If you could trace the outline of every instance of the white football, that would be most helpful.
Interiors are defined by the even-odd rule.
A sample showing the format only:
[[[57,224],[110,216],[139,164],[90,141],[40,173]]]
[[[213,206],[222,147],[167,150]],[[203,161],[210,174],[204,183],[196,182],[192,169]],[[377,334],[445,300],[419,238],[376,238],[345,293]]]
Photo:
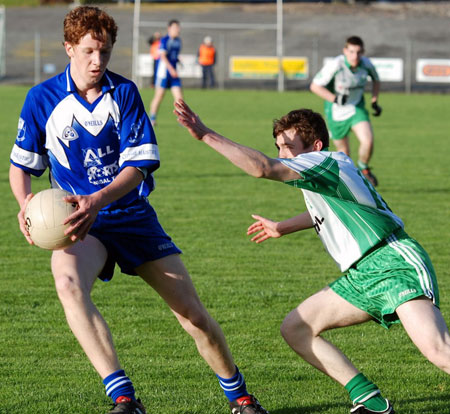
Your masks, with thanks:
[[[63,189],[46,189],[34,195],[27,205],[25,212],[25,220],[28,231],[33,242],[38,246],[44,249],[51,250],[56,250],[65,248],[74,243],[69,236],[65,236],[64,232],[70,224],[62,225],[64,219],[73,213],[76,209],[76,204],[72,203],[67,203],[62,198],[71,194]]]

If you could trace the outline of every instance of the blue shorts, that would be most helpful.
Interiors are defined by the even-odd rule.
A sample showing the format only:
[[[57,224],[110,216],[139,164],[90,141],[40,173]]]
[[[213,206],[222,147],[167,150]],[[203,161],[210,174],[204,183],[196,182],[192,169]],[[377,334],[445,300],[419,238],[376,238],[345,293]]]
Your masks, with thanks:
[[[155,82],[155,87],[159,87],[167,89],[169,89],[173,87],[180,87],[181,89],[182,83],[181,85],[181,80],[179,77],[173,78],[168,72],[165,77],[156,77]]]
[[[135,268],[149,261],[153,261],[172,254],[178,254],[182,252],[165,232],[159,222],[155,211],[146,200],[139,200],[132,205],[122,209],[100,211],[94,224],[88,233],[102,242],[109,255],[99,278],[105,281],[111,280],[114,273],[114,267],[117,262],[123,274],[136,275]]]

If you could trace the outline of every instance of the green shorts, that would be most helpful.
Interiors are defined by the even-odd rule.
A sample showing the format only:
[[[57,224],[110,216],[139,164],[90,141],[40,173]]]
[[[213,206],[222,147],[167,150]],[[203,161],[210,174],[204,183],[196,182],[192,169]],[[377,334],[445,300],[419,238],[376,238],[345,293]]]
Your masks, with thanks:
[[[355,113],[347,119],[339,121],[333,119],[332,108],[332,104],[326,101],[325,109],[325,113],[327,121],[327,125],[329,130],[330,138],[334,140],[339,140],[345,138],[350,132],[352,127],[357,124],[364,121],[370,121],[369,114],[364,105],[364,103],[355,106]]]
[[[377,247],[361,259],[349,269],[347,274],[330,284],[332,290],[349,302],[370,315],[385,328],[389,328],[392,324],[400,322],[395,311],[398,306],[417,297],[426,296],[439,308],[439,293],[435,273],[430,259],[428,255],[418,242],[408,236],[401,228],[395,232]]]

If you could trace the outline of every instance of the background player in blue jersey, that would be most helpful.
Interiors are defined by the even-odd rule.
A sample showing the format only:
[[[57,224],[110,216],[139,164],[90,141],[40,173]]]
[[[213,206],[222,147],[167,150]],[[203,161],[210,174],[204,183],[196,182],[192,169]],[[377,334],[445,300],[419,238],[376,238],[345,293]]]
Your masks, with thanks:
[[[20,229],[28,241],[32,243],[24,223],[24,210],[32,196],[31,175],[40,176],[49,168],[52,186],[62,188],[74,194],[64,200],[78,205],[78,210],[66,220],[70,225],[67,232],[77,243],[66,249],[52,252],[51,264],[57,292],[70,327],[94,367],[103,380],[107,393],[115,404],[110,414],[145,414],[145,407],[135,396],[134,386],[120,365],[109,328],[91,299],[91,290],[98,277],[106,281],[112,278],[116,262],[124,273],[139,276],[164,299],[183,327],[193,338],[201,355],[216,374],[233,410],[245,409],[247,414],[262,414],[267,413],[247,390],[243,377],[235,365],[221,329],[205,309],[179,256],[180,251],[160,226],[155,212],[146,199],[153,188],[153,173],[160,165],[156,139],[136,86],[128,80],[107,70],[117,32],[115,21],[101,9],[86,6],[72,9],[64,20],[64,48],[71,61],[64,72],[32,88],[27,95],[20,117],[18,134],[11,155],[10,182],[12,190],[20,206],[19,219]]]
[[[160,57],[155,77],[155,93],[150,105],[150,118],[152,125],[156,125],[156,120],[158,111],[167,89],[170,89],[175,101],[183,98],[181,80],[178,75],[177,69],[177,65],[182,46],[182,42],[180,36],[180,23],[176,20],[171,20],[168,24],[167,35],[162,37],[159,49]]]
[[[278,222],[254,215],[255,221],[246,232],[258,243],[298,231],[314,228],[328,252],[345,274],[301,303],[287,315],[281,327],[281,333],[291,348],[307,362],[346,388],[353,403],[350,414],[394,414],[393,405],[382,396],[377,386],[363,375],[339,349],[321,335],[328,330],[360,324],[373,320],[386,328],[400,322],[415,345],[437,367],[450,375],[450,334],[439,308],[439,291],[433,267],[426,251],[403,231],[403,222],[389,208],[385,202],[344,153],[328,151],[329,137],[325,122],[319,114],[307,109],[294,110],[274,122],[272,131],[279,158],[271,158],[258,151],[228,139],[207,127],[185,102],[179,100],[175,105],[175,113],[179,121],[195,139],[200,140],[251,176],[278,181],[302,189],[307,211],[288,219]]]

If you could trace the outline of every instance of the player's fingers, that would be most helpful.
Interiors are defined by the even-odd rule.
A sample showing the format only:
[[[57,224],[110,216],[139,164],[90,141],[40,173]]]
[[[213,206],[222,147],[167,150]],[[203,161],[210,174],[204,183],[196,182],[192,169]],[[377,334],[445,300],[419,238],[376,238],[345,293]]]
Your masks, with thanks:
[[[260,216],[255,214],[250,215],[256,220],[260,220],[259,221],[263,219],[264,218]]]
[[[64,234],[67,235],[78,232],[78,231],[89,218],[89,214],[87,213],[80,213],[76,212],[64,220],[63,224],[65,225],[69,223],[71,223],[70,224],[65,231]],[[74,217],[71,220],[70,217]]]
[[[29,244],[34,245],[34,243],[31,238],[29,233],[28,228],[22,214],[21,218],[19,217],[19,227],[22,233],[26,239]],[[20,216],[20,212],[19,214],[18,216]]]
[[[20,229],[22,233],[25,237],[28,240],[30,236],[27,226],[23,223],[20,223]]]
[[[81,224],[79,228],[71,235],[71,239],[74,241],[79,240],[84,240],[87,235],[92,224],[90,221],[86,221],[82,224]]]
[[[265,240],[269,237],[265,231],[261,231],[261,232],[254,236],[251,240],[252,241],[258,243],[259,243]]]
[[[69,223],[75,223],[81,219],[85,214],[85,213],[79,210],[76,211],[67,217],[63,220],[62,224],[65,225]]]
[[[177,108],[181,113],[185,113],[190,111],[190,109],[188,105],[186,104],[184,100],[180,99],[175,102],[176,109]]]
[[[253,233],[259,230],[262,230],[263,228],[263,227],[262,223],[258,221],[259,222],[254,223],[248,227],[247,232],[249,234]]]
[[[20,217],[24,218],[24,214],[27,206],[29,202],[34,195],[35,194],[31,193],[27,195],[21,207],[20,211],[18,215],[19,219],[19,223],[20,221]]]
[[[63,196],[63,201],[67,202],[65,203],[70,203],[79,204],[82,198],[80,195],[68,195],[64,197]]]

